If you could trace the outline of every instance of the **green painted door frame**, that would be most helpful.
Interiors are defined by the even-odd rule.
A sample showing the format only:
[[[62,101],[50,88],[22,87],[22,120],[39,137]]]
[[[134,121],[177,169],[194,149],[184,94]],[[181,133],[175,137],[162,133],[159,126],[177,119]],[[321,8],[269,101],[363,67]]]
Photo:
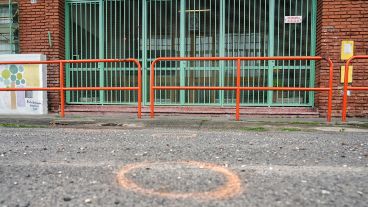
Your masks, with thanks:
[[[186,1],[184,0],[182,0],[180,6],[180,57],[185,57],[186,55],[186,32],[185,28],[186,22],[186,15],[185,11],[186,7]],[[186,72],[185,74],[186,63],[184,62],[180,62],[180,86],[185,86],[185,80]],[[180,93],[180,104],[183,105],[185,104],[185,91],[181,90],[183,91],[178,92]]]
[[[269,21],[268,27],[269,25],[268,45],[268,55],[269,57],[273,57],[274,55],[274,25],[275,5],[275,0],[269,0]],[[273,85],[273,77],[274,71],[275,61],[271,60],[272,61],[268,61],[268,79],[267,77],[268,83],[268,87],[272,87]],[[267,103],[270,107],[272,105],[273,101],[273,91],[268,91],[267,94]]]
[[[100,39],[99,44],[99,59],[104,59],[105,57],[105,36],[104,27],[105,29],[104,13],[105,9],[104,8],[104,0],[99,0],[99,15],[99,35]],[[98,62],[99,78],[100,87],[105,87],[105,78],[104,67],[105,63],[100,62],[99,64]],[[104,104],[105,96],[104,94],[105,92],[101,90],[99,91],[100,95],[100,104]]]

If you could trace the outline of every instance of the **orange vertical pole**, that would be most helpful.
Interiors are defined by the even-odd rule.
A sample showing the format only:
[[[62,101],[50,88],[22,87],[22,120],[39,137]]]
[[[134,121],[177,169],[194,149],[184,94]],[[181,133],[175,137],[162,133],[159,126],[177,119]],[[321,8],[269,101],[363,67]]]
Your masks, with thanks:
[[[61,60],[59,64],[60,70],[60,115],[63,119],[65,116],[65,99],[64,82],[64,64]]]
[[[347,61],[345,65],[345,69],[344,84],[343,99],[342,116],[342,122],[346,122],[347,110],[347,101],[348,95],[347,97],[348,90],[348,86],[349,68],[350,63],[354,58],[354,56],[347,60]]]
[[[327,121],[329,124],[332,120],[332,106],[333,90],[333,71],[334,65],[330,58],[326,59],[328,60],[330,69],[329,87],[328,104]]]
[[[136,60],[133,61],[137,64],[138,68],[138,117],[139,119],[142,118],[142,71],[141,64]]]
[[[240,92],[241,82],[241,60],[239,59],[237,59],[237,81],[236,98],[236,121],[240,121],[240,96],[241,90]]]
[[[157,59],[153,61],[151,65],[150,76],[150,117],[153,118],[154,118],[154,104],[155,100],[154,83],[154,74],[155,74],[154,70],[155,64]]]

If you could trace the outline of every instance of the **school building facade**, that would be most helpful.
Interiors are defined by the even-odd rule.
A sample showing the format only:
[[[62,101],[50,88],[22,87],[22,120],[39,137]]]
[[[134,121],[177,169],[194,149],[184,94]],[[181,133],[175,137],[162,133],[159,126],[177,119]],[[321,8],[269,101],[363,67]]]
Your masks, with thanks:
[[[149,106],[149,74],[151,61],[159,57],[198,57],[279,56],[315,56],[330,57],[335,64],[334,75],[333,115],[341,116],[342,88],[340,68],[345,63],[341,58],[342,41],[353,41],[355,45],[351,49],[355,55],[368,55],[368,5],[366,1],[356,0],[164,0],[0,0],[0,54],[45,54],[49,60],[60,59],[111,59],[136,58],[141,62],[143,71],[143,104]],[[327,62],[323,61],[244,61],[241,65],[241,86],[310,87],[322,87],[328,85],[329,69]],[[236,63],[231,61],[208,61],[182,62],[166,61],[157,65],[155,81],[158,86],[234,86],[236,82]],[[273,114],[326,115],[328,94],[323,92],[287,91],[242,91],[241,96],[241,103],[243,110]],[[65,71],[66,86],[74,87],[91,86],[137,86],[137,69],[132,63],[91,64],[67,64]],[[156,104],[180,111],[182,106],[203,107],[217,111],[235,106],[235,91],[161,91],[155,93]],[[94,91],[86,92],[66,92],[67,111],[115,109],[119,106],[134,105],[137,101],[137,93],[133,91]],[[361,91],[353,91],[349,98],[348,116],[368,116],[368,93]],[[355,61],[353,65],[353,86],[368,86],[368,61]],[[55,65],[48,65],[48,87],[59,87],[59,68]],[[59,110],[59,92],[48,92],[49,110],[54,112]]]

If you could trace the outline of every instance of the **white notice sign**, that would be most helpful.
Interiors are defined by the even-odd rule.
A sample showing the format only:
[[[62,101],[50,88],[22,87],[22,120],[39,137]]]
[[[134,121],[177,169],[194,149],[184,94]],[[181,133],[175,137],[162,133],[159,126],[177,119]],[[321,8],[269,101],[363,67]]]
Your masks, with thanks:
[[[353,53],[353,48],[351,44],[345,44],[344,47],[344,52],[345,54],[349,54]]]
[[[284,22],[286,23],[284,24],[297,24],[302,23],[302,16],[285,16]]]

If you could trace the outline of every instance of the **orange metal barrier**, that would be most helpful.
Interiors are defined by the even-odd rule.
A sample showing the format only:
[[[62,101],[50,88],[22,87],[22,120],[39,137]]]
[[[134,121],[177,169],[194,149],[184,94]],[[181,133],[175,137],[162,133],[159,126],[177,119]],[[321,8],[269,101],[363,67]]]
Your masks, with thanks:
[[[138,118],[141,118],[142,108],[142,75],[141,66],[140,62],[136,59],[93,59],[88,60],[61,60],[39,61],[6,61],[0,62],[0,64],[4,65],[27,64],[59,64],[60,70],[60,87],[32,88],[0,88],[0,91],[60,91],[60,116],[63,117],[65,116],[65,91],[80,91],[103,90],[113,91],[128,90],[134,90],[138,91]],[[98,62],[111,63],[131,62],[137,65],[138,69],[138,87],[65,87],[64,76],[64,65],[68,63],[100,63]]]
[[[164,57],[158,58],[153,61],[151,65],[150,78],[150,114],[151,118],[154,118],[155,90],[232,90],[236,91],[236,120],[239,121],[240,119],[240,92],[243,90],[247,90],[280,91],[329,91],[328,100],[328,106],[327,121],[331,123],[332,106],[333,84],[333,63],[330,58],[314,57],[306,56],[304,57]],[[329,63],[330,71],[329,87],[313,88],[291,87],[241,87],[241,61],[257,61],[280,60],[321,60],[325,59]],[[201,87],[193,86],[155,86],[155,65],[161,61],[237,61],[237,72],[236,87],[213,87],[199,86]]]
[[[356,59],[368,59],[368,56],[354,56],[347,60],[345,66],[344,86],[343,100],[342,117],[342,122],[346,122],[347,110],[347,104],[348,94],[348,90],[361,91],[368,91],[368,87],[356,87],[350,86],[348,85],[349,71],[349,67],[352,61]]]

